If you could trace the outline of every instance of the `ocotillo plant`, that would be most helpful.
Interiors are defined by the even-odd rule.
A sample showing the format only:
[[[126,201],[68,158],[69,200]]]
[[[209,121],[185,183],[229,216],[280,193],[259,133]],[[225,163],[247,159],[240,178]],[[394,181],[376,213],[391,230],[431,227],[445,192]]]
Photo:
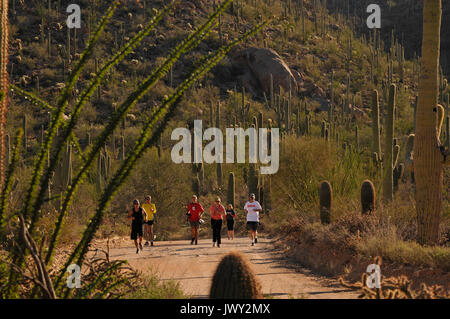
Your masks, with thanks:
[[[418,221],[418,243],[423,244],[438,244],[440,237],[439,225],[441,220],[443,187],[442,155],[437,147],[438,143],[436,131],[436,114],[432,111],[438,103],[438,73],[440,49],[440,34],[442,10],[442,0],[425,0],[423,10],[422,62],[421,66],[419,88],[419,96],[417,108],[416,128],[414,146],[414,172],[416,187],[416,206]]]
[[[320,207],[320,219],[322,224],[329,224],[331,221],[331,209],[333,194],[331,184],[327,181],[323,181],[320,185],[319,189]]]
[[[5,179],[2,191],[0,194],[0,229],[4,228],[4,220],[7,210],[8,212],[9,200],[9,194],[10,194],[14,178],[14,174],[18,164],[23,132],[19,129],[16,134],[13,148],[13,152],[11,155],[11,163],[9,164],[7,173],[5,175]]]
[[[262,298],[261,287],[249,263],[241,253],[237,252],[232,252],[222,258],[217,268],[213,277],[209,297],[212,299],[258,299]]]
[[[375,211],[376,199],[376,193],[375,188],[373,184],[370,180],[366,180],[362,183],[361,190],[361,201],[362,213],[363,215],[372,213]]]
[[[390,88],[389,101],[385,121],[385,149],[382,160],[384,169],[383,176],[383,199],[386,201],[391,201],[393,198],[393,170],[395,166],[394,162],[393,149],[394,123],[394,119],[396,99],[396,84],[391,84]]]
[[[233,172],[230,172],[229,174],[228,185],[227,200],[227,204],[232,204],[234,208],[235,206],[235,177]]]
[[[263,23],[247,32],[241,37],[220,48],[217,52],[210,54],[174,91],[147,119],[134,147],[108,184],[100,197],[99,205],[89,222],[86,229],[77,245],[65,262],[69,264],[75,262],[81,265],[86,255],[90,243],[101,222],[106,209],[111,199],[123,183],[145,150],[154,145],[173,114],[182,94],[196,81],[207,72],[227,54],[231,48],[253,34],[267,23]],[[69,122],[55,148],[47,171],[43,173],[45,156],[50,150],[51,143],[57,129],[61,124],[61,118],[72,90],[87,60],[91,55],[96,42],[119,2],[114,1],[88,43],[88,47],[82,54],[80,59],[71,75],[55,110],[53,119],[47,132],[44,144],[39,152],[35,168],[32,174],[31,184],[26,196],[30,200],[24,201],[24,211],[27,219],[30,223],[29,232],[32,234],[37,222],[41,216],[41,209],[45,198],[39,194],[46,191],[48,180],[56,166],[63,150],[60,146],[60,142],[66,143],[76,124],[80,113],[86,100],[95,90],[105,73],[113,65],[124,57],[146,34],[147,30],[136,35],[119,54],[112,57],[100,71],[100,75],[96,77],[86,90],[85,94],[74,107]],[[49,243],[49,247],[45,257],[45,264],[49,263],[66,213],[75,193],[90,169],[94,160],[112,132],[120,123],[122,119],[132,106],[140,99],[166,74],[168,69],[181,55],[197,45],[208,33],[218,15],[229,5],[230,1],[225,1],[221,5],[205,23],[192,33],[173,50],[169,54],[161,66],[156,68],[122,104],[110,119],[86,155],[86,161],[81,164],[77,173],[71,184],[66,190],[61,210]],[[70,297],[73,292],[62,285],[62,281],[67,265],[64,265],[55,281],[55,286],[59,296]],[[167,14],[168,9],[162,8],[149,24],[153,26]],[[26,256],[12,256],[12,259],[19,269],[23,267],[23,260]],[[16,282],[22,272],[12,269],[13,277],[11,282]],[[12,295],[7,291],[8,296]]]

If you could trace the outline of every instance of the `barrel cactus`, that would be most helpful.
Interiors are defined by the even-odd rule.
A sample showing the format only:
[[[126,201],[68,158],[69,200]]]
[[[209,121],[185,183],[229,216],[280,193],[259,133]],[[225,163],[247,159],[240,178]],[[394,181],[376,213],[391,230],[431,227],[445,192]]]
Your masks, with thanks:
[[[323,181],[320,186],[319,188],[320,206],[320,215],[321,223],[324,224],[329,224],[331,221],[331,207],[333,194],[331,184],[327,181]]]
[[[212,280],[210,291],[210,299],[262,299],[261,286],[249,264],[249,263],[241,253],[237,252],[232,252],[223,257],[217,268]]]

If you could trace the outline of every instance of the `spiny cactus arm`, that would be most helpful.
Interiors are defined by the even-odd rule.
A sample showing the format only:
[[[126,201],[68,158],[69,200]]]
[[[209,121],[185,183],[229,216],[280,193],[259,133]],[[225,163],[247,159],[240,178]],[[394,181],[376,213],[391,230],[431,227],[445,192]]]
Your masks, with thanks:
[[[207,72],[225,56],[234,46],[243,41],[263,28],[268,22],[264,21],[246,33],[238,39],[234,40],[230,44],[219,49],[216,53],[211,55],[209,63],[202,64],[192,73],[190,77],[183,82],[171,96],[166,99],[162,107],[158,109],[152,117],[147,121],[139,139],[140,145],[136,145],[133,152],[127,155],[127,159],[123,161],[121,166],[105,190],[100,201],[100,205],[90,223],[84,233],[83,237],[66,262],[57,280],[57,285],[61,282],[62,276],[67,266],[77,257],[79,258],[77,262],[82,262],[88,246],[101,222],[103,214],[111,199],[131,172],[137,160],[144,154],[145,150],[156,142],[170,119],[183,93],[196,81]],[[154,132],[153,136],[149,140],[148,136],[155,122],[159,120],[163,115],[163,119]]]
[[[52,106],[47,102],[43,100],[34,94],[23,89],[13,84],[10,84],[9,87],[13,93],[15,93],[20,96],[21,96],[30,101],[31,104],[38,106],[49,111],[55,111],[55,107]]]
[[[32,93],[24,90],[17,86],[13,84],[10,84],[10,90],[21,96],[26,98],[28,100],[34,105],[40,106],[42,108],[52,112],[55,111],[56,108],[52,106],[47,102],[41,99]],[[71,140],[74,144],[78,152],[78,155],[80,159],[84,162],[83,152],[82,151],[78,140],[73,132],[71,132],[70,140],[71,138]],[[63,130],[68,125],[64,123],[63,126]]]
[[[121,285],[127,281],[126,277],[115,282],[111,285],[110,286],[103,289],[102,290],[102,291],[93,296],[93,299],[101,299],[105,297],[108,293],[116,287]]]
[[[19,129],[16,134],[12,156],[11,162],[8,168],[8,170],[5,178],[5,182],[3,186],[2,192],[0,195],[0,229],[2,229],[6,211],[8,210],[8,201],[12,186],[14,173],[18,163],[19,159],[19,154],[20,152],[23,133],[23,129]]]
[[[57,105],[52,121],[51,121],[43,144],[40,150],[39,155],[35,163],[31,181],[26,196],[24,214],[26,218],[33,213],[30,224],[30,233],[33,233],[34,224],[37,218],[38,212],[36,201],[36,195],[35,193],[41,178],[46,158],[52,144],[57,128],[61,125],[62,117],[69,100],[71,92],[88,60],[92,54],[95,46],[99,39],[108,22],[117,8],[120,1],[114,0],[100,21],[96,30],[88,42],[86,49],[84,49],[81,55],[81,58],[70,75],[68,82],[59,99]],[[38,197],[37,201],[41,201],[43,199]],[[35,211],[31,211],[33,207]]]

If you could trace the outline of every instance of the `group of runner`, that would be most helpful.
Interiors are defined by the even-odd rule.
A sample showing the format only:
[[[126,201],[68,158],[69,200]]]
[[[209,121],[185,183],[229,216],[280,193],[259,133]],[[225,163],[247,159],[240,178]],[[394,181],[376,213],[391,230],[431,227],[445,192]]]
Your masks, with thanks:
[[[149,245],[149,240],[152,247],[154,245],[153,225],[156,221],[156,208],[155,204],[151,202],[151,195],[145,196],[145,203],[141,205],[138,199],[133,200],[133,207],[128,213],[128,218],[131,219],[131,238],[134,242],[136,247],[136,253],[143,249],[142,242],[142,238],[146,239],[145,247]],[[221,243],[221,231],[224,221],[227,226],[227,234],[228,240],[234,240],[234,226],[236,214],[232,204],[228,204],[226,209],[222,204],[220,197],[216,197],[215,203],[209,207],[209,212],[213,234],[213,247],[220,247]],[[254,246],[258,242],[257,231],[259,223],[259,213],[263,211],[259,202],[255,200],[255,194],[251,193],[243,211],[247,213],[246,220],[247,222],[246,227],[249,232],[249,236],[251,240],[251,245]],[[197,195],[193,195],[191,201],[188,205],[186,215],[191,228],[191,245],[198,244],[199,231],[200,225],[204,222],[202,218],[204,213],[204,208],[198,201]]]

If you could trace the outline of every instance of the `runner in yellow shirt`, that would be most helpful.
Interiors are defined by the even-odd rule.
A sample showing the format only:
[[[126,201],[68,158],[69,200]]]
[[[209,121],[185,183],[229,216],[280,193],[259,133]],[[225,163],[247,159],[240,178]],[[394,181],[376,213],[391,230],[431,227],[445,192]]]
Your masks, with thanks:
[[[146,240],[145,246],[148,246],[149,244],[148,240],[150,239],[151,246],[155,245],[154,244],[153,225],[155,221],[156,223],[156,207],[154,203],[151,203],[151,197],[152,196],[148,195],[145,198],[145,203],[142,204],[143,209],[144,208],[147,213],[147,223],[145,223],[144,228],[144,233]]]

